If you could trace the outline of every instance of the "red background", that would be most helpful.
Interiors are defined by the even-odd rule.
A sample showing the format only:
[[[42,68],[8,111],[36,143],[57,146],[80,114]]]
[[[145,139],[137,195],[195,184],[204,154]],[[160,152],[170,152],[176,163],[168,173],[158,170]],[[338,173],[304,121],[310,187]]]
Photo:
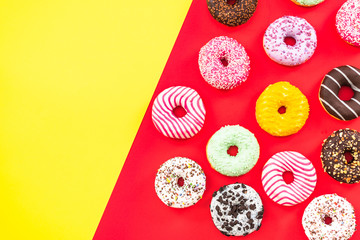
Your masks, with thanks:
[[[262,225],[259,231],[246,236],[247,239],[307,239],[302,228],[301,220],[304,209],[313,198],[322,194],[335,193],[347,198],[354,206],[358,224],[360,220],[360,184],[351,185],[341,184],[333,179],[321,168],[320,154],[322,141],[335,130],[347,127],[360,130],[360,119],[344,122],[333,118],[325,112],[318,99],[319,86],[325,74],[335,67],[347,64],[360,67],[359,49],[344,42],[336,32],[335,23],[336,12],[345,1],[329,0],[315,7],[305,8],[296,5],[289,0],[260,0],[254,15],[246,24],[236,27],[227,27],[214,20],[207,9],[206,0],[194,0],[164,70],[126,161],[93,239],[226,239],[217,229],[212,222],[209,209],[212,193],[222,185],[241,182],[252,186],[261,196],[265,210]],[[314,193],[304,202],[292,207],[283,207],[271,201],[265,193],[261,184],[261,171],[264,164],[273,154],[287,150],[298,151],[312,161],[317,171],[318,181]],[[187,140],[176,140],[165,137],[156,130],[151,119],[151,107],[154,99],[163,89],[176,85],[188,86],[195,89],[203,99],[206,110],[206,118],[204,128],[194,137]],[[296,86],[307,96],[310,106],[310,115],[304,127],[296,134],[286,137],[274,137],[263,131],[255,120],[255,104],[258,97],[267,86],[278,81],[287,81]],[[217,90],[206,83],[200,75],[197,61],[199,49],[212,38],[222,34],[238,40],[246,49],[251,61],[251,71],[248,80],[240,86],[230,91]],[[270,23],[285,15],[292,15],[305,18],[317,30],[318,46],[312,58],[306,63],[296,67],[288,67],[277,64],[268,58],[262,47],[263,34]],[[208,140],[221,126],[238,124],[252,131],[258,139],[260,146],[260,157],[256,165],[249,173],[239,177],[226,177],[213,170],[207,160],[205,149]],[[175,156],[189,157],[201,165],[207,177],[207,188],[203,197],[196,205],[185,209],[176,209],[165,206],[156,195],[154,188],[154,181],[157,170],[162,163]],[[360,239],[360,231],[356,231],[351,239]]]

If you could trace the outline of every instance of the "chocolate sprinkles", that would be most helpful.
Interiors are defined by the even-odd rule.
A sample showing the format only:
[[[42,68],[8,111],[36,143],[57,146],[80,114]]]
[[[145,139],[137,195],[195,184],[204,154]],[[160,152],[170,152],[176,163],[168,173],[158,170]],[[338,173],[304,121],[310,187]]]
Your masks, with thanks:
[[[237,26],[245,23],[251,18],[254,13],[257,6],[258,0],[236,0],[234,4],[229,4],[227,0],[207,0],[207,5],[210,12],[213,17],[219,22],[228,26]]]

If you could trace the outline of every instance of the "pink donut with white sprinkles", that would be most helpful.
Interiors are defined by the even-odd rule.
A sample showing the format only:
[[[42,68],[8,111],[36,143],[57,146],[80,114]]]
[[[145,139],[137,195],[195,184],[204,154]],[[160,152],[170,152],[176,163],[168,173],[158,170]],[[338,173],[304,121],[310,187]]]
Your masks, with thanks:
[[[347,0],[341,7],[337,13],[336,18],[336,27],[339,34],[342,39],[348,43],[355,46],[360,47],[360,0]]]
[[[201,74],[205,80],[207,82],[212,86],[219,89],[229,90],[239,85],[243,82],[247,80],[250,70],[250,60],[243,46],[234,39],[226,36],[219,36],[221,37],[216,37],[211,40],[204,46],[200,50],[198,62]]]
[[[300,153],[292,151],[283,151],[272,156],[263,167],[262,176],[262,184],[267,195],[275,202],[284,206],[292,206],[300,203],[307,199],[311,194],[313,192],[316,185],[317,179],[316,171],[312,163]],[[294,175],[294,180],[288,184],[284,181],[283,173],[289,171]]]
[[[157,96],[152,107],[152,119],[155,126],[163,135],[170,138],[183,139],[191,138],[201,130],[204,124],[206,111],[205,110],[203,102],[199,94],[192,88],[181,86],[175,86],[166,89]],[[172,111],[179,106],[183,108],[187,113],[183,116],[178,118]]]
[[[299,65],[307,61],[314,53],[317,46],[317,38],[315,29],[303,18],[291,16],[285,16],[276,20],[270,24],[265,33],[263,39],[263,44],[266,54],[274,61],[280,64],[288,66],[294,66]],[[296,41],[294,45],[289,45],[285,42],[285,38],[292,38]]]

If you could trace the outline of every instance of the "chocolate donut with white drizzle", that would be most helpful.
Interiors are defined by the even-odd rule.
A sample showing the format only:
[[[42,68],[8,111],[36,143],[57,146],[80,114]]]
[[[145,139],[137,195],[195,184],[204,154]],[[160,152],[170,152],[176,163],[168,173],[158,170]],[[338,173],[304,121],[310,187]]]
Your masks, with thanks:
[[[358,118],[360,115],[360,69],[349,65],[348,65],[335,68],[325,75],[320,87],[319,98],[322,105],[327,112],[332,116],[337,119],[341,120],[346,121]],[[338,95],[340,90],[344,86],[350,87],[353,90],[354,94],[350,100],[346,101],[340,99]]]

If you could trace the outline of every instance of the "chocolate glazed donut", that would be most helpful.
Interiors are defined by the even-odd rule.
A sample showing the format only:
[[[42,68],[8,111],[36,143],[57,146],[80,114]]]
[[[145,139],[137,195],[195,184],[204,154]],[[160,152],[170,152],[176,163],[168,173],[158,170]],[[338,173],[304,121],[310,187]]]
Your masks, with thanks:
[[[331,115],[337,119],[346,121],[354,119],[360,117],[360,69],[349,65],[348,65],[335,68],[328,73],[324,78],[321,85],[319,95],[320,101],[326,111]],[[348,86],[353,90],[354,94],[350,100],[346,101],[341,100],[338,96],[339,91],[342,86]]]
[[[341,129],[334,132],[324,141],[322,147],[321,156],[322,165],[325,171],[333,178],[338,181],[342,183],[347,183],[351,184],[356,183],[360,181],[360,134],[358,131],[350,129]],[[345,156],[346,152],[352,155],[352,160],[348,161]]]
[[[210,12],[213,17],[219,22],[228,26],[237,26],[246,23],[252,16],[255,11],[258,1],[259,0],[207,0],[207,5]]]

